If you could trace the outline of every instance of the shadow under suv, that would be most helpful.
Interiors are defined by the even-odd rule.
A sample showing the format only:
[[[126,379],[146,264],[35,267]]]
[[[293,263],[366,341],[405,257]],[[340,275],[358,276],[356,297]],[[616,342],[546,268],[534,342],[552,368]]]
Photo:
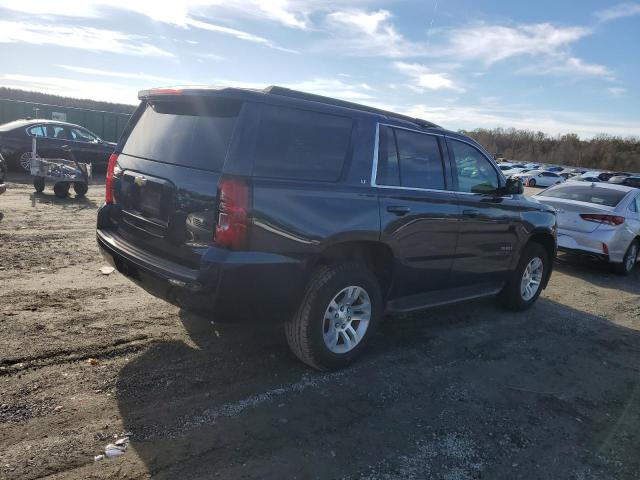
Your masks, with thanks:
[[[524,310],[534,303],[549,279],[556,250],[556,215],[551,208],[524,198],[520,181],[506,181],[491,157],[474,140],[426,121],[368,107],[278,87],[270,87],[262,91],[238,89],[156,89],[139,92],[141,101],[108,164],[105,203],[98,213],[97,240],[104,254],[118,269],[155,294],[184,308],[214,311],[217,319],[241,312],[259,319],[267,312],[281,312],[288,343],[297,357],[312,367],[325,370],[346,366],[364,349],[385,312],[402,312],[496,294],[509,309]]]

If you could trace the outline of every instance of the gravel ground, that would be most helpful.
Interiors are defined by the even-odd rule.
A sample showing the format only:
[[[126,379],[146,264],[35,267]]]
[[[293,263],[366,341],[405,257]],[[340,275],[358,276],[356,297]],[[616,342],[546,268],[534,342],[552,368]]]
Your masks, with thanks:
[[[605,268],[560,258],[549,287],[533,309],[520,315],[506,312],[489,299],[386,319],[367,356],[347,371],[325,374],[309,370],[291,356],[280,327],[217,324],[213,318],[199,318],[150,296],[117,273],[103,275],[98,271],[103,264],[94,240],[95,215],[105,187],[92,184],[86,199],[57,200],[50,189],[35,195],[27,177],[12,175],[0,206],[0,479],[212,478],[477,479],[639,479],[640,471],[640,272],[626,279],[613,275]],[[124,456],[93,462],[106,445],[124,433],[130,433],[130,445]]]

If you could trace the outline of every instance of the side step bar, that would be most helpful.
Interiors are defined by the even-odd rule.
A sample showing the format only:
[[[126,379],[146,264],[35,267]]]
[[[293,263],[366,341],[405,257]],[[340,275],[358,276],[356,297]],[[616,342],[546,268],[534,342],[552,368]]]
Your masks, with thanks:
[[[499,293],[505,285],[502,283],[491,283],[487,284],[461,287],[449,290],[441,290],[403,297],[392,300],[387,303],[386,313],[399,313],[445,305],[486,297],[493,296]]]

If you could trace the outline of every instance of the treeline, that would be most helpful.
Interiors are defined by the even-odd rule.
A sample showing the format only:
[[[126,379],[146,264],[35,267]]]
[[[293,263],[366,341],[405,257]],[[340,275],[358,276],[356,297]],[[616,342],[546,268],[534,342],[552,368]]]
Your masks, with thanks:
[[[635,137],[625,138],[601,134],[589,140],[581,140],[577,134],[570,134],[554,137],[549,136],[544,133],[525,130],[495,128],[497,129],[479,129],[463,132],[473,138],[485,147],[491,153],[500,154],[506,159],[513,159],[523,162],[538,162],[598,169],[635,172],[640,172],[640,139]]]
[[[47,94],[38,92],[26,91],[4,87],[0,87],[0,98],[14,100],[61,106],[97,110],[117,113],[132,114],[136,107],[134,105],[130,105],[74,98]]]

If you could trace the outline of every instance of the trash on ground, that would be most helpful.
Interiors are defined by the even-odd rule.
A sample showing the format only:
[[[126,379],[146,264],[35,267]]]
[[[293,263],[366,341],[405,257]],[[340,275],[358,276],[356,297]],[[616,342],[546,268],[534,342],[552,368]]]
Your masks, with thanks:
[[[98,360],[94,358],[90,358],[86,360],[86,363],[90,365],[95,366],[98,364]]]
[[[97,455],[94,457],[94,461],[100,461],[106,458],[112,458],[124,455],[127,449],[129,441],[129,437],[124,437],[117,440],[113,443],[108,444],[105,448],[104,454]]]
[[[104,275],[108,275],[114,272],[115,268],[110,266],[104,266],[100,268],[100,272]]]

